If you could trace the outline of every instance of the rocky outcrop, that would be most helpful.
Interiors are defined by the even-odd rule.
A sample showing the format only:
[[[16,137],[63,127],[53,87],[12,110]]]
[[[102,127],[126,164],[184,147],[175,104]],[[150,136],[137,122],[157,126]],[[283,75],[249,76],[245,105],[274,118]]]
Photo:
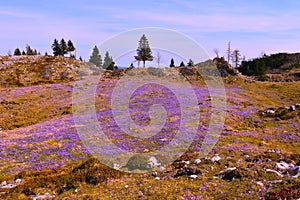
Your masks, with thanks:
[[[0,86],[26,86],[35,85],[43,83],[53,83],[70,81],[75,80],[76,77],[81,64],[81,61],[71,58],[59,56],[0,56]]]

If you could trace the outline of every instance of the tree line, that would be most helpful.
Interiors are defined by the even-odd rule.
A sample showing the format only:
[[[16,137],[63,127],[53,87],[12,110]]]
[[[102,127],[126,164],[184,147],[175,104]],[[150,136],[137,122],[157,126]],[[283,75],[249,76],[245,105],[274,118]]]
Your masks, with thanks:
[[[40,55],[40,51],[39,53],[36,49],[32,49],[30,46],[30,45],[27,44],[25,50],[22,50],[22,53],[21,50],[18,48],[17,47],[14,51],[14,55],[13,53],[14,56],[27,55]],[[10,55],[10,52],[9,53]]]
[[[67,43],[63,38],[60,41],[60,42],[56,39],[54,39],[54,41],[51,47],[53,51],[53,55],[56,56],[63,56],[68,53],[70,53],[70,57],[74,57],[75,59],[75,54],[72,54],[76,49],[72,41],[70,40],[69,39]]]
[[[59,42],[58,39],[54,39],[54,41],[51,47],[53,51],[53,55],[56,56],[63,56],[66,54],[70,53],[70,57],[71,57],[75,58],[76,56],[77,55],[73,54],[76,50],[76,49],[72,41],[70,40],[67,42],[62,38]],[[35,49],[32,49],[30,45],[26,44],[26,49],[22,51],[18,48],[15,49],[13,54],[14,56],[27,55],[40,55],[42,54]],[[10,51],[7,55],[11,55]],[[47,51],[44,55],[48,55]]]
[[[278,54],[273,54],[269,55],[263,54],[261,57],[246,61],[243,61],[239,69],[240,72],[245,75],[252,76],[265,76],[267,72],[268,73],[278,73],[296,68],[300,68],[300,53],[288,54],[290,53],[276,53]]]
[[[109,70],[113,70],[117,69],[117,65],[116,67],[112,57],[110,56],[108,51],[106,51],[103,63],[102,58],[98,46],[94,46],[92,53],[89,59],[89,62],[94,64],[98,67]],[[139,67],[139,63],[142,62],[143,64],[144,69],[146,61],[153,61],[154,59],[148,40],[145,34],[143,34],[138,43],[137,54],[138,55],[134,56],[135,61],[137,61]],[[160,66],[161,56],[159,52],[158,51],[156,61],[157,59],[158,66]],[[194,63],[190,58],[186,66],[194,66]],[[175,63],[173,57],[170,62],[170,67],[175,67]],[[180,66],[185,66],[183,60],[180,64]],[[134,68],[133,62],[132,64],[131,62],[130,67],[130,68]]]

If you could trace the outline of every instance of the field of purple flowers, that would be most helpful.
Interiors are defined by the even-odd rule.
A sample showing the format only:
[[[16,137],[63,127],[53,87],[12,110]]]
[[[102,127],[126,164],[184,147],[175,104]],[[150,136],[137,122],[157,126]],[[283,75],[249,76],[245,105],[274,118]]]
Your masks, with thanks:
[[[249,82],[237,79],[233,84],[226,85],[227,104],[226,109],[226,120],[217,144],[207,156],[199,159],[198,155],[211,114],[211,100],[206,87],[202,84],[193,81],[193,86],[199,102],[200,122],[196,137],[186,152],[169,165],[157,167],[143,173],[131,173],[130,169],[144,172],[141,163],[148,162],[143,157],[132,159],[126,166],[108,167],[92,157],[77,133],[71,110],[73,83],[64,83],[15,88],[0,88],[0,184],[0,199],[32,199],[42,197],[50,199],[278,199],[288,197],[292,199],[300,198],[300,108],[290,109],[290,106],[300,103],[299,82],[275,83]],[[170,90],[166,90],[160,86],[153,84],[136,91],[130,101],[130,115],[137,124],[147,127],[151,120],[147,111],[152,104],[162,104],[167,111],[166,122],[161,133],[147,139],[137,139],[123,133],[111,119],[110,102],[111,88],[116,80],[107,79],[100,82],[97,94],[95,97],[97,118],[109,140],[120,146],[127,151],[143,153],[153,149],[158,149],[172,140],[177,132],[176,128],[180,120],[180,110],[176,109],[177,101]],[[285,112],[268,115],[262,114],[271,108],[275,110],[284,107]],[[120,167],[128,168],[129,172],[117,171]],[[164,158],[157,157],[162,163]],[[155,100],[150,98],[156,96]]]

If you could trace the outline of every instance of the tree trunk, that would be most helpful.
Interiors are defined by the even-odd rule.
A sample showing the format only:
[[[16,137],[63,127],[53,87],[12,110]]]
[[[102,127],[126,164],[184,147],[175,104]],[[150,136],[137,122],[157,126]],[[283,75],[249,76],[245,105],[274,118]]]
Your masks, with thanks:
[[[145,59],[143,62],[143,66],[145,69]]]

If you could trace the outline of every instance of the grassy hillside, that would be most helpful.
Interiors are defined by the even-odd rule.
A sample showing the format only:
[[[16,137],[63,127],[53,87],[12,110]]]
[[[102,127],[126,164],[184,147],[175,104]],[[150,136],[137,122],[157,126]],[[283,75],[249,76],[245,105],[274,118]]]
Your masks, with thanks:
[[[102,164],[91,156],[78,135],[72,115],[72,93],[74,89],[74,82],[49,83],[24,87],[0,87],[0,113],[1,117],[0,126],[1,149],[0,154],[0,199],[31,199],[43,196],[54,199],[235,199],[280,199],[280,197],[300,198],[300,183],[297,168],[300,164],[300,109],[290,110],[290,106],[300,103],[300,91],[298,82],[281,82],[275,83],[254,81],[235,76],[227,76],[225,85],[227,98],[226,115],[226,120],[220,136],[217,143],[209,154],[195,163],[202,140],[202,136],[206,133],[211,112],[211,105],[207,89],[199,75],[195,74],[195,68],[184,71],[182,67],[164,70],[154,69],[141,69],[119,73],[106,73],[99,82],[99,87],[95,96],[96,109],[98,120],[108,118],[107,112],[110,108],[109,94],[113,84],[119,80],[125,72],[132,76],[147,73],[157,77],[169,77],[175,86],[180,83],[173,77],[175,73],[180,73],[192,83],[198,96],[201,120],[196,139],[185,154],[172,163],[164,168],[154,168],[153,171],[157,171],[157,175],[145,171],[139,174],[121,172]],[[144,97],[150,97],[150,104],[153,100],[150,92],[153,88],[149,88],[143,92]],[[280,163],[287,163],[290,167],[286,169],[280,168]],[[130,164],[134,169],[142,171],[137,164]],[[273,114],[262,114],[271,109],[275,110]],[[146,161],[142,157],[136,162],[139,164]],[[111,138],[122,143],[122,138]],[[38,80],[40,76],[34,76],[34,80]],[[12,184],[11,188],[3,187]]]

